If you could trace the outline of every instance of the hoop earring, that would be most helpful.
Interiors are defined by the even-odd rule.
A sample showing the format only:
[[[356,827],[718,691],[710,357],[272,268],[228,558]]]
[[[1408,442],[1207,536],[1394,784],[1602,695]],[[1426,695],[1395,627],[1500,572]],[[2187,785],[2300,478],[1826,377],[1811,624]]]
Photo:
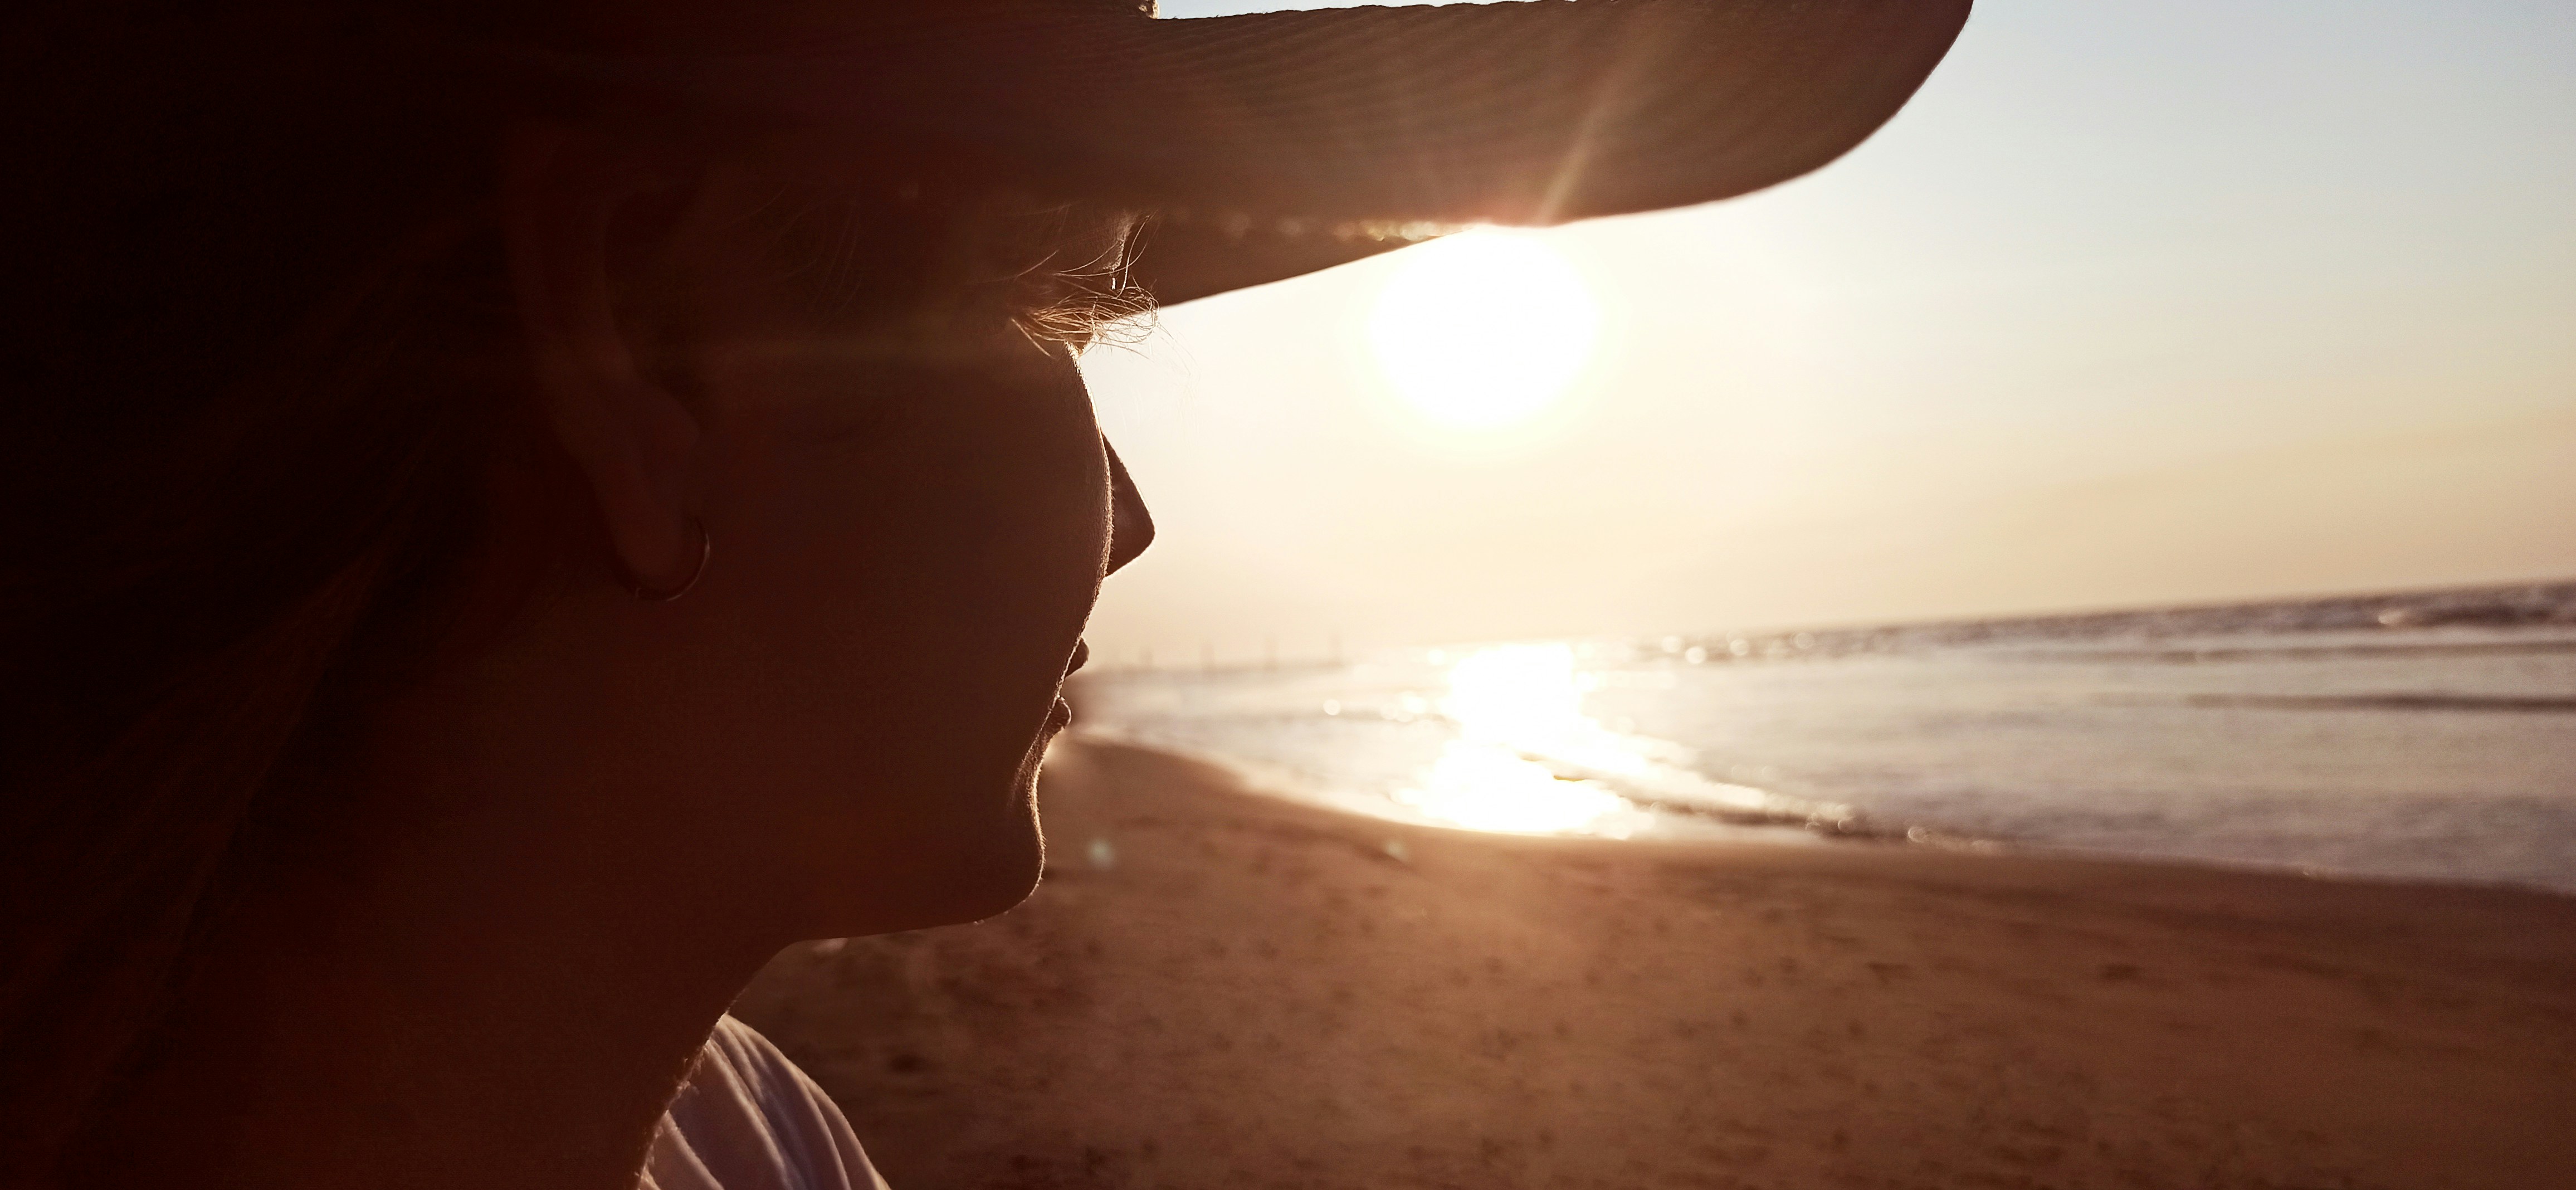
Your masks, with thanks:
[[[695,587],[705,573],[712,554],[712,537],[703,523],[693,516],[687,522],[695,528],[701,539],[701,550],[697,564],[688,578],[675,588],[664,590],[657,589],[632,576],[628,576],[628,586],[631,594],[640,601],[651,603],[669,603],[679,599]]]

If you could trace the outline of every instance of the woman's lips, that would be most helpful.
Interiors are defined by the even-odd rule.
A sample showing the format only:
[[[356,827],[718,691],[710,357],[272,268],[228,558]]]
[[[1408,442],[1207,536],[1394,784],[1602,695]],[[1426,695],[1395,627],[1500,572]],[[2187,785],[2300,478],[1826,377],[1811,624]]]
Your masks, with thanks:
[[[1074,716],[1070,703],[1064,698],[1060,691],[1047,715],[1045,730],[1051,733],[1068,726]],[[1078,640],[1062,680],[1068,680],[1087,663],[1090,653],[1087,641]]]

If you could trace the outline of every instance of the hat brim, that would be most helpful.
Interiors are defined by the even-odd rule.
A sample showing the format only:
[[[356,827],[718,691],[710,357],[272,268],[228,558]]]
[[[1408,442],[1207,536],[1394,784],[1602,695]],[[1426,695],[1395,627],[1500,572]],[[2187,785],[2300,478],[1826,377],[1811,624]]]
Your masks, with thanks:
[[[1177,302],[1334,265],[1407,243],[1405,225],[1539,225],[1702,203],[1753,191],[1812,171],[1852,149],[1895,114],[1943,57],[1970,13],[1970,0],[1534,0],[1528,2],[1308,10],[1178,21],[1104,6],[971,3],[926,6],[944,15],[835,46],[808,42],[788,56],[736,61],[730,84],[700,76],[701,91],[752,92],[810,122],[904,144],[929,168],[1158,213],[1137,265],[1139,278],[1164,302]]]

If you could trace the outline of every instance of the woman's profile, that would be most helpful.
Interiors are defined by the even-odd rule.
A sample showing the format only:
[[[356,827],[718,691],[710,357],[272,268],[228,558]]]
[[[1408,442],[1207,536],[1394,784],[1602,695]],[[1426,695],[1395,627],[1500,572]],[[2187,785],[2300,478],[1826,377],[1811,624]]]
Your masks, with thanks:
[[[725,1008],[785,943],[971,921],[1011,908],[1042,871],[1035,778],[1099,583],[1146,547],[1151,521],[1099,431],[1074,360],[1086,342],[1151,308],[1366,256],[1441,225],[1557,222],[1724,198],[1820,167],[1884,123],[1940,58],[1966,15],[1966,0],[1596,0],[1159,20],[1126,0],[376,4],[283,1],[203,6],[46,3],[12,16],[6,476],[14,534],[0,579],[7,732],[0,758],[0,1166],[11,1185],[864,1187],[876,1181],[839,1111]]]

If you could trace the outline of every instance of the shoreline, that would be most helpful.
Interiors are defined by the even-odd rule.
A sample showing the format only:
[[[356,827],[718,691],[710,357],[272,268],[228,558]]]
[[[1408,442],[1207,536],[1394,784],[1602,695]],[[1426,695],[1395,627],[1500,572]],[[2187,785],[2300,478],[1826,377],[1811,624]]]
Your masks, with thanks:
[[[1221,766],[1125,745],[1075,739],[1057,747],[1040,788],[1051,848],[1047,881],[1021,909],[976,926],[790,948],[737,1007],[837,1097],[898,1190],[938,1187],[1315,1186],[2537,1186],[2576,1164],[2576,899],[2548,892],[1845,840],[1835,846],[1492,835],[1356,816],[1255,791]]]
[[[1909,842],[1908,828],[1876,826],[1856,817],[1842,821],[1863,825],[1819,826],[1813,816],[1763,815],[1699,806],[1675,800],[1655,800],[1619,790],[1617,797],[1664,821],[1656,833],[1624,836],[1571,832],[1526,832],[1479,828],[1406,811],[1400,802],[1374,795],[1328,793],[1285,766],[1263,764],[1138,737],[1116,729],[1079,729],[1066,742],[1077,746],[1132,750],[1165,756],[1214,770],[1212,785],[1364,821],[1483,837],[1573,837],[1611,842],[1750,843],[1772,846],[1797,846],[1842,842]],[[1944,834],[1941,839],[1963,846],[2001,846]]]
[[[1134,737],[1120,730],[1079,729],[1067,743],[1153,753],[1209,769],[1211,784],[1300,807],[1371,821],[1490,839],[1576,838],[1631,845],[1836,847],[1850,845],[2114,865],[2131,865],[2410,888],[2454,888],[2531,894],[2576,900],[2576,889],[2508,880],[2399,875],[2285,862],[2139,853],[1961,834],[1937,827],[1877,819],[1858,813],[1843,823],[1826,824],[1785,814],[1775,818],[1731,817],[1729,812],[1620,795],[1640,806],[1708,832],[1627,836],[1500,831],[1443,822],[1424,816],[1384,813],[1365,804],[1385,800],[1358,794],[1345,799],[1317,793],[1310,783],[1287,769]]]

